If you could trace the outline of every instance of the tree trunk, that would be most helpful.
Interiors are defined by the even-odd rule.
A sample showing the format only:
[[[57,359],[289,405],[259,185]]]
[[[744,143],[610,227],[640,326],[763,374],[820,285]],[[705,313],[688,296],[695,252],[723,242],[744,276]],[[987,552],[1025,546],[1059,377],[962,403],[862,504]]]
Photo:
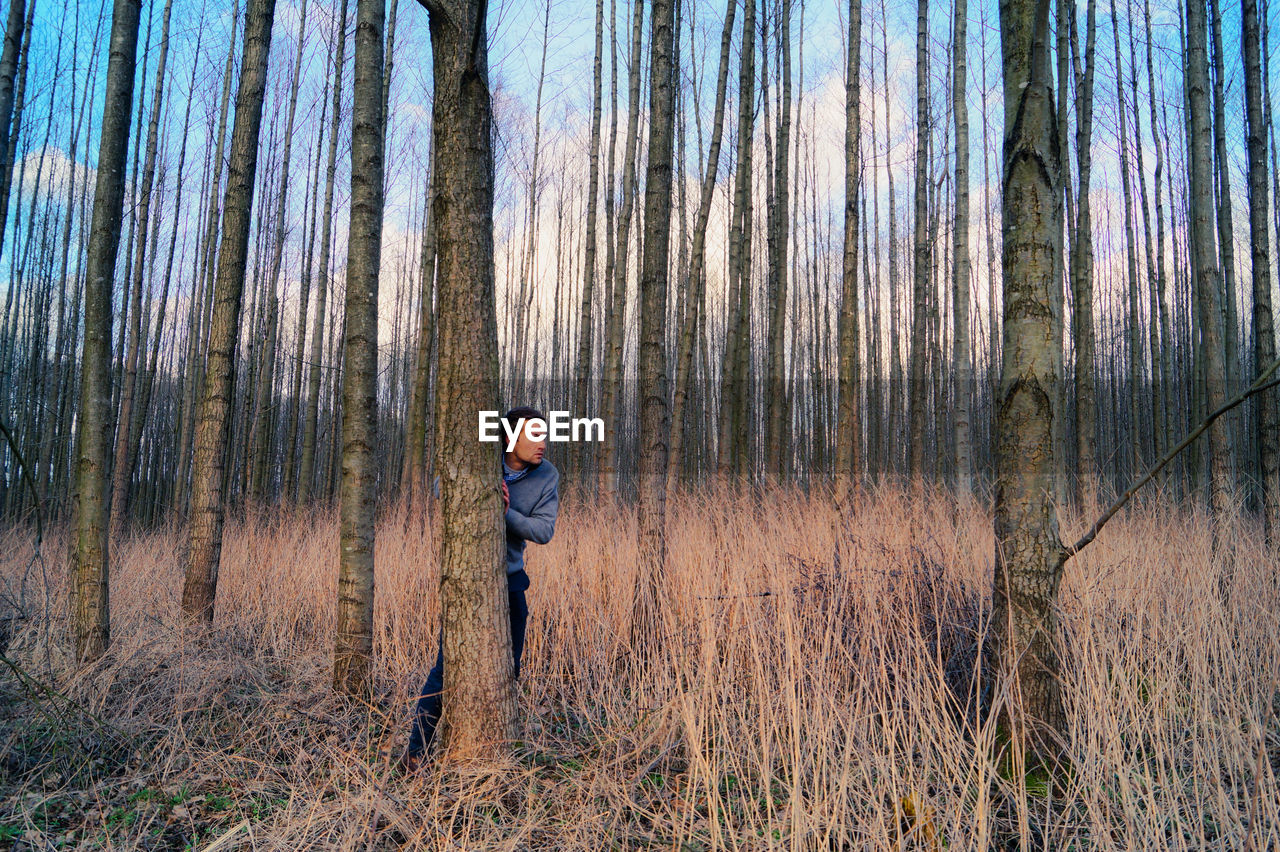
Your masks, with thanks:
[[[665,582],[666,539],[665,532],[668,449],[667,369],[665,335],[672,192],[672,176],[675,74],[674,0],[652,0],[650,68],[651,82],[649,105],[650,125],[644,213],[647,234],[643,242],[640,290],[639,384],[640,410],[638,475],[638,549],[641,557],[640,577],[633,604],[631,634],[633,647],[654,649],[667,632],[663,627],[667,608],[660,602]]]
[[[1222,317],[1219,307],[1219,270],[1213,230],[1212,167],[1208,62],[1206,50],[1206,18],[1203,0],[1192,0],[1187,5],[1187,68],[1188,128],[1191,136],[1189,158],[1191,264],[1200,326],[1200,354],[1204,364],[1205,398],[1207,411],[1214,411],[1225,402],[1226,377],[1224,360]],[[1230,477],[1228,441],[1224,424],[1217,422],[1209,430],[1209,452],[1211,499],[1215,538],[1230,509]]]
[[[317,308],[312,340],[306,416],[303,433],[300,470],[297,492],[299,502],[307,502],[314,495],[322,363],[324,350],[323,329],[329,283],[329,269],[332,244],[332,217],[333,195],[343,87],[342,78],[345,61],[346,25],[348,4],[347,0],[341,0],[335,36],[336,41],[333,71],[333,103],[326,172],[325,200],[321,220],[320,256],[317,267]]]
[[[159,54],[148,129],[137,216],[137,255],[133,264],[131,285],[133,306],[129,322],[129,345],[126,360],[116,436],[115,457],[112,469],[111,538],[118,538],[123,532],[128,510],[129,488],[138,447],[133,442],[134,405],[138,381],[138,365],[141,349],[141,306],[145,253],[155,172],[161,110],[164,94],[164,84],[169,42],[169,29],[172,0],[166,0],[163,13]]]
[[[109,590],[108,585],[110,500],[108,470],[112,429],[110,380],[113,278],[121,228],[141,0],[114,0],[106,82],[106,95],[97,161],[95,193],[85,269],[85,321],[77,441],[78,447],[73,505],[74,531],[70,596],[71,629],[76,659],[82,663],[100,658],[109,644]]]
[[[228,167],[228,181],[223,204],[224,234],[219,250],[207,369],[196,427],[193,469],[190,547],[181,607],[188,617],[212,624],[224,515],[224,471],[230,427],[242,299],[257,160],[259,132],[265,89],[275,0],[250,0],[246,13],[244,49]]]
[[[25,0],[11,0],[2,51],[0,51],[0,249],[2,249],[8,210],[17,132],[16,125],[11,136],[10,129],[15,103],[15,79],[17,72],[20,49],[23,45],[25,17]]]
[[[498,373],[493,244],[493,164],[484,0],[429,1],[434,69],[433,149],[439,165],[434,203],[437,231],[440,351],[436,414],[441,498],[441,594],[445,695],[441,731],[446,752],[460,755],[489,752],[515,736],[516,709],[504,560],[502,505],[498,486],[499,466],[492,446],[475,440],[476,411],[497,409]]]
[[[346,287],[346,312],[344,357],[342,463],[340,518],[340,556],[334,672],[334,688],[352,695],[372,695],[375,518],[377,474],[377,432],[378,298],[383,209],[383,143],[384,117],[382,109],[384,0],[357,0],[353,85],[351,194]]]
[[[728,0],[721,41],[712,129],[706,168],[702,181],[697,214],[694,222],[689,270],[690,288],[681,320],[676,359],[676,372],[671,421],[670,464],[668,471],[668,487],[673,486],[681,468],[684,449],[684,429],[685,409],[692,381],[694,342],[699,328],[705,324],[706,235],[715,187],[723,135],[724,117],[730,51],[737,0]]]
[[[1001,667],[1014,681],[1014,695],[1007,712],[1015,743],[1030,735],[1030,749],[1044,760],[1055,754],[1043,728],[1062,733],[1066,727],[1060,693],[1056,647],[1056,600],[1065,556],[1052,499],[1056,465],[1053,456],[1059,342],[1052,339],[1054,299],[1060,299],[1061,207],[1059,156],[1048,49],[1048,0],[1004,0],[1000,8],[1005,110],[1003,220],[1004,340],[996,428],[994,640]]]
[[[1078,177],[1076,242],[1072,249],[1073,330],[1075,347],[1075,419],[1077,454],[1077,500],[1092,503],[1094,480],[1098,474],[1095,458],[1096,411],[1095,368],[1095,342],[1093,308],[1093,250],[1090,197],[1092,120],[1096,43],[1096,0],[1088,0],[1084,70],[1080,72],[1078,36],[1075,26],[1075,14],[1071,14],[1073,50],[1075,54]]]
[[[927,0],[917,0],[916,74],[916,96],[917,106],[914,227],[914,276],[911,344],[909,471],[913,486],[921,486],[924,473],[926,402],[925,365],[930,295],[931,248],[928,237],[928,167],[930,126],[929,105]]]
[[[612,285],[612,305],[609,311],[602,399],[602,411],[606,432],[600,467],[600,495],[610,498],[616,497],[618,490],[618,444],[621,432],[622,376],[624,353],[628,268],[627,259],[635,204],[640,90],[641,42],[644,0],[633,0],[634,6],[630,53],[629,86],[629,106],[623,166],[622,195],[617,227],[614,278]]]
[[[782,461],[786,453],[784,434],[787,411],[787,388],[784,381],[785,360],[784,343],[786,305],[788,286],[789,195],[788,168],[789,164],[792,90],[791,74],[790,26],[791,0],[783,0],[780,8],[779,53],[781,72],[776,161],[774,165],[774,206],[771,263],[772,291],[770,295],[770,315],[768,349],[768,394],[770,401],[765,445],[768,477],[774,482],[782,478]],[[858,235],[856,231],[851,235],[855,242],[852,252],[856,279],[856,240]],[[846,205],[857,201],[846,198]]]
[[[741,289],[750,287],[750,259],[749,252],[751,225],[750,206],[752,149],[755,91],[754,55],[755,51],[755,0],[745,0],[739,80],[736,172],[729,226],[727,308],[724,356],[721,374],[720,414],[716,464],[717,476],[726,476],[741,453],[741,443],[745,440],[737,414],[741,407],[739,402],[745,394],[745,378],[739,375],[738,366],[744,360],[739,354],[740,349],[750,350],[749,335],[743,336]]]
[[[1241,4],[1247,126],[1248,178],[1253,294],[1254,370],[1262,370],[1275,360],[1275,343],[1271,296],[1269,221],[1265,125],[1262,103],[1262,77],[1257,0],[1242,0]],[[1280,531],[1280,460],[1278,411],[1274,396],[1262,395],[1257,400],[1257,431],[1260,452],[1263,519],[1268,542],[1273,542]]]
[[[600,173],[599,153],[601,137],[602,93],[602,65],[604,10],[603,0],[596,0],[595,44],[593,68],[592,120],[589,147],[589,169],[582,293],[574,406],[584,417],[589,409],[590,381],[593,348],[592,311],[596,271],[598,204]],[[578,472],[580,480],[585,480],[588,443],[584,442],[577,452]]]
[[[956,149],[955,172],[955,210],[953,240],[953,296],[955,305],[953,358],[956,380],[954,419],[957,493],[962,501],[967,500],[972,493],[972,462],[970,444],[971,371],[969,329],[969,135],[966,94],[967,68],[967,0],[955,0],[953,46],[953,86],[952,101]]]
[[[859,450],[861,439],[858,303],[857,259],[859,230],[860,151],[861,135],[860,90],[861,0],[850,0],[845,83],[846,106],[845,117],[845,184],[841,306],[838,318],[838,404],[835,470],[836,496],[840,516],[846,527],[850,522],[854,495],[862,464]]]

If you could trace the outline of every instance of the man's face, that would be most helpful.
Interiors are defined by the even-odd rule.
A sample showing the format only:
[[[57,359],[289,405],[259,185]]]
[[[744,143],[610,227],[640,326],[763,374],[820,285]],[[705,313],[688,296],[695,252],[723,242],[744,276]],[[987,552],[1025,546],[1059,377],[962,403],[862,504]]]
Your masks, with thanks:
[[[546,447],[547,442],[545,436],[540,440],[536,441],[530,439],[528,433],[529,420],[522,423],[512,455],[526,465],[535,465],[541,463]],[[545,425],[543,430],[545,434]]]

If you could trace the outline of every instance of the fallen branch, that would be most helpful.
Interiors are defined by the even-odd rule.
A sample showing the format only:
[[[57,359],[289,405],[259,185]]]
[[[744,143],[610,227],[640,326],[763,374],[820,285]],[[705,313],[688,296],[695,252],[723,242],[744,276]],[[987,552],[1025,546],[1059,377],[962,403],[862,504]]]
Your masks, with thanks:
[[[1073,545],[1064,550],[1063,561],[1075,555],[1094,540],[1102,528],[1139,490],[1156,476],[1164,467],[1208,429],[1213,422],[1251,397],[1279,385],[1280,380],[1268,381],[1280,366],[1280,360],[1276,360],[1262,373],[1249,388],[1213,412],[1177,445],[1169,451],[1140,479],[1128,488],[1103,514],[1093,525],[1090,530]]]

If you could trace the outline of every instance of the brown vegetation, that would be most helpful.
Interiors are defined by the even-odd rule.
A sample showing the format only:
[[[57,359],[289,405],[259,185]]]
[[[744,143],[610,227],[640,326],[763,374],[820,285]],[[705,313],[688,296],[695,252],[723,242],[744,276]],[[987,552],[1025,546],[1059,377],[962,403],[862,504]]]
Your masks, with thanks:
[[[530,550],[530,630],[518,696],[522,743],[507,763],[432,769],[407,779],[392,767],[406,735],[410,697],[435,655],[438,577],[433,536],[401,511],[387,513],[378,525],[374,709],[346,702],[329,689],[338,559],[336,513],[284,511],[228,518],[213,633],[197,642],[180,631],[183,529],[168,527],[113,546],[112,647],[93,667],[75,668],[65,636],[64,532],[53,537],[35,560],[28,529],[0,536],[4,657],[22,669],[0,671],[0,847],[159,848],[311,848],[544,849],[988,848],[994,836],[1022,835],[1034,849],[1128,845],[1133,849],[1274,848],[1280,843],[1280,642],[1276,552],[1264,549],[1260,521],[1236,521],[1230,536],[1239,557],[1229,612],[1219,602],[1207,520],[1200,511],[1147,502],[1115,520],[1089,549],[1068,563],[1062,587],[1063,685],[1072,769],[1049,796],[990,753],[998,695],[985,686],[977,654],[990,602],[991,515],[935,495],[913,504],[905,492],[886,488],[862,500],[841,574],[833,573],[830,503],[781,488],[744,498],[717,492],[672,495],[668,524],[670,562],[662,597],[671,608],[668,663],[646,694],[626,629],[637,572],[635,514],[568,498],[553,542]],[[1066,515],[1062,533],[1072,539],[1086,516]]]

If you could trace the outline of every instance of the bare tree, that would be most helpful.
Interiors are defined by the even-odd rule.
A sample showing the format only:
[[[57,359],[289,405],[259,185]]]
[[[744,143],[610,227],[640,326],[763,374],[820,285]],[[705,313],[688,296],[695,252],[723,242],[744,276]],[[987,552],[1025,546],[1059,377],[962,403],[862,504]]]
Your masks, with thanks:
[[[502,507],[497,459],[489,445],[475,441],[476,411],[498,408],[497,322],[494,291],[492,117],[488,75],[485,0],[422,0],[430,14],[434,72],[433,148],[438,166],[434,206],[437,238],[440,352],[436,407],[441,510],[441,597],[445,693],[441,729],[446,751],[464,754],[486,751],[514,736],[516,711],[507,596],[505,587]]]
[[[842,290],[838,337],[839,359],[838,381],[839,385],[835,482],[841,517],[848,523],[860,469],[861,415],[859,400],[860,393],[857,260],[859,228],[858,205],[859,197],[861,127],[860,92],[861,0],[850,0],[846,66],[844,245],[842,269]]]
[[[219,249],[207,370],[195,432],[190,543],[183,594],[183,611],[189,618],[212,622],[224,518],[224,473],[234,391],[236,353],[240,334],[241,307],[257,160],[259,131],[265,91],[275,0],[250,0],[246,13],[245,39],[228,168],[228,181],[223,204],[224,236]]]
[[[1062,241],[1059,155],[1048,47],[1048,0],[1011,0],[1000,5],[1005,110],[1003,220],[1003,357],[996,417],[995,554],[993,638],[999,663],[1014,685],[1014,697],[1007,709],[1014,736],[1030,735],[1032,751],[1047,759],[1055,753],[1045,729],[1061,732],[1066,724],[1059,688],[1056,648],[1056,600],[1065,557],[1052,500],[1055,473],[1054,442],[1060,343],[1052,338],[1053,315],[1062,290],[1057,280]]]
[[[955,170],[955,209],[953,239],[952,287],[955,307],[953,360],[956,378],[954,417],[957,492],[962,500],[968,499],[972,489],[972,462],[970,442],[971,361],[970,357],[969,314],[969,134],[966,92],[967,70],[967,0],[955,0],[954,12],[952,102],[956,149]]]
[[[929,105],[927,0],[917,0],[916,87],[917,112],[915,177],[914,272],[911,344],[909,470],[913,484],[920,485],[924,474],[926,399],[925,371],[931,259],[932,255],[928,227],[928,170],[930,126]]]
[[[674,0],[652,0],[650,64],[651,83],[649,104],[650,124],[644,212],[647,235],[643,243],[640,288],[640,331],[639,362],[640,426],[638,526],[638,547],[641,558],[641,575],[633,604],[632,643],[638,647],[650,645],[664,632],[658,632],[665,610],[659,600],[665,577],[666,541],[665,535],[668,450],[667,368],[665,334],[672,194],[672,168],[675,89],[677,85]]]
[[[1259,20],[1256,0],[1242,0],[1241,7],[1247,125],[1248,179],[1253,293],[1254,368],[1260,370],[1275,360],[1275,344],[1271,294],[1269,222],[1265,125],[1262,103],[1262,74],[1259,41]],[[1280,532],[1280,428],[1275,399],[1263,395],[1257,402],[1257,432],[1259,440],[1264,524],[1268,540],[1274,540]]]
[[[334,673],[334,688],[357,696],[370,693],[372,686],[375,515],[377,474],[377,432],[378,298],[383,209],[383,142],[385,119],[382,109],[384,0],[358,0],[353,79],[351,199],[348,247],[343,398],[343,452],[340,513],[340,559]]]
[[[114,0],[106,82],[106,96],[101,128],[93,209],[85,268],[85,317],[77,443],[78,447],[73,505],[74,528],[70,608],[75,654],[79,661],[95,660],[106,651],[109,641],[109,589],[108,584],[110,499],[108,473],[112,429],[110,380],[113,278],[120,236],[141,0]]]

